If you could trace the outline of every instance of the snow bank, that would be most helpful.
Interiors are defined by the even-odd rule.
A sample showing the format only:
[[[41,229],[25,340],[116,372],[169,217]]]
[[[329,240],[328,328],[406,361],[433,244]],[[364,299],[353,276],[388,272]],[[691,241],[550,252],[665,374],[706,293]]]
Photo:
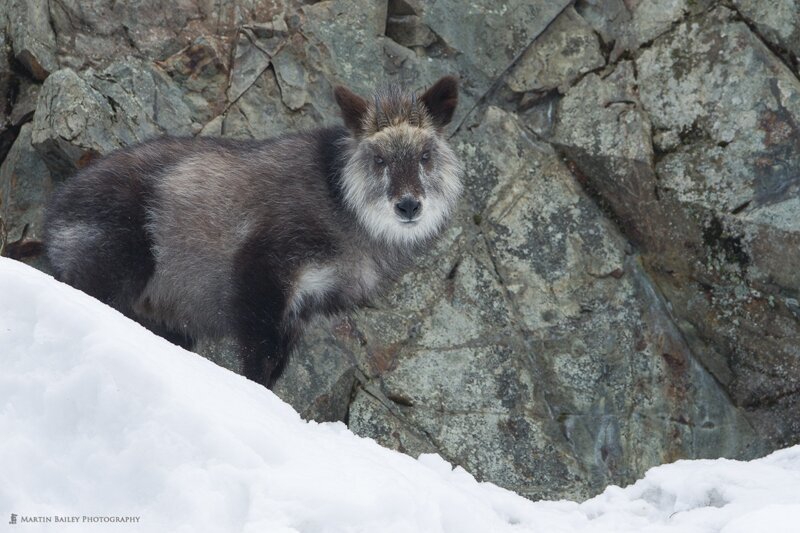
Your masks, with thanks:
[[[352,434],[341,424],[307,423],[268,390],[166,342],[98,302],[20,263],[0,258],[0,523],[12,531],[144,531],[363,532],[642,531],[706,532],[797,531],[800,520],[800,446],[748,463],[732,461],[686,461],[649,470],[644,479],[625,489],[612,487],[588,502],[531,502],[491,484],[476,482],[469,474],[432,455],[415,460]],[[6,526],[14,512],[18,524]],[[76,523],[55,522],[72,517]]]

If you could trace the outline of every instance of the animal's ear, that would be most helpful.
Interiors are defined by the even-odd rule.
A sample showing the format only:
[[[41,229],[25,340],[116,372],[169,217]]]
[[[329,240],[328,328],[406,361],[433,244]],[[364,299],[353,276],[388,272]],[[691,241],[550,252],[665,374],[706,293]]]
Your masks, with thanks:
[[[454,114],[458,101],[458,80],[453,76],[445,76],[438,81],[423,94],[421,98],[436,126],[441,128],[450,123]]]
[[[335,98],[337,103],[341,109],[344,122],[348,129],[355,133],[359,133],[362,129],[362,119],[367,110],[368,106],[367,101],[343,86],[337,86],[334,90]]]

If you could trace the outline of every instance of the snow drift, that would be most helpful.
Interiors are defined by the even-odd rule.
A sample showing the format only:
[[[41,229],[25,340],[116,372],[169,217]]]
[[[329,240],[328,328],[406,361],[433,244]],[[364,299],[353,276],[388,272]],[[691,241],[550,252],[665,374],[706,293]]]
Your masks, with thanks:
[[[385,532],[604,531],[701,532],[797,531],[800,520],[800,445],[749,463],[725,460],[683,461],[650,470],[643,479],[628,488],[611,487],[588,502],[531,502],[491,484],[477,482],[466,472],[431,454],[416,460],[351,434],[344,425],[306,422],[268,390],[165,341],[93,299],[23,264],[0,258],[0,523],[22,531],[122,531]],[[76,517],[72,523],[54,519]]]

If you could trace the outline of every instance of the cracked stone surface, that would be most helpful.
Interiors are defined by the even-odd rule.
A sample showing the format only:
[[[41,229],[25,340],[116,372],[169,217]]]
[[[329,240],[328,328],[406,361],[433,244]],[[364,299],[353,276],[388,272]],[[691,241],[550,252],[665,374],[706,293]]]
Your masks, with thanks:
[[[37,254],[44,202],[53,187],[98,155],[160,134],[258,138],[339,122],[331,87],[343,83],[364,94],[389,81],[420,89],[446,74],[459,75],[462,92],[456,119],[446,132],[466,165],[466,192],[456,217],[441,239],[382,297],[358,312],[313,322],[275,391],[307,419],[345,421],[354,432],[411,455],[434,452],[478,476],[533,498],[586,498],[609,484],[627,484],[652,466],[682,458],[719,457],[749,458],[800,441],[800,199],[800,92],[797,0],[757,1],[666,0],[491,1],[349,0],[294,2],[283,0],[180,0],[166,5],[157,1],[0,0],[0,229],[0,249],[46,270]],[[238,372],[236,352],[223,342],[199,347],[201,354]]]
[[[800,6],[796,0],[777,0],[767,3],[754,0],[733,0],[732,4],[749,23],[753,24],[763,39],[787,53],[795,66],[795,72],[798,72],[797,65],[800,58]]]
[[[46,3],[35,0],[7,0],[0,5],[7,20],[10,40],[13,44],[14,56],[27,70],[34,77],[38,80],[43,80],[52,72],[57,69],[55,36],[49,20],[48,7]]]
[[[605,65],[605,61],[601,53],[598,37],[589,25],[572,7],[568,7],[560,14],[532,46],[528,47],[508,75],[508,86],[514,92],[545,91],[557,88],[563,93],[565,88],[581,74]]]
[[[0,219],[8,221],[5,225],[5,242],[10,245],[27,240],[38,241],[41,236],[44,205],[53,185],[49,171],[41,158],[32,145],[31,140],[32,127],[29,123],[22,126],[14,144],[0,167]]]
[[[585,79],[562,99],[555,139],[579,169],[579,173],[642,247],[645,266],[670,302],[678,322],[696,356],[725,388],[734,403],[750,411],[753,423],[775,443],[796,442],[800,429],[800,419],[795,415],[800,373],[797,356],[798,314],[793,308],[800,280],[795,269],[780,265],[797,264],[798,237],[797,127],[800,85],[795,74],[731,11],[721,7],[698,19],[687,20],[643,50],[623,76]],[[615,106],[605,104],[617,93],[626,102],[616,122],[602,116]],[[652,131],[657,150],[649,146]],[[586,102],[596,102],[586,112]]]

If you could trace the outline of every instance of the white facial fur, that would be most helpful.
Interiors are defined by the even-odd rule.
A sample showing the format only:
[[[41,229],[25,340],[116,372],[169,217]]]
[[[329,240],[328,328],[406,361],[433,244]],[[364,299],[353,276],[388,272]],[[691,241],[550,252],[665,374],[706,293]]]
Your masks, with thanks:
[[[412,244],[426,240],[436,235],[448,219],[461,193],[461,166],[451,148],[437,134],[434,138],[433,163],[431,171],[427,172],[422,164],[419,165],[419,176],[424,192],[421,198],[422,208],[419,216],[412,222],[404,221],[395,213],[394,202],[388,196],[390,178],[386,167],[380,175],[375,175],[373,168],[366,162],[372,159],[363,153],[363,143],[354,150],[344,170],[343,187],[345,200],[366,230],[377,240],[397,244]]]

